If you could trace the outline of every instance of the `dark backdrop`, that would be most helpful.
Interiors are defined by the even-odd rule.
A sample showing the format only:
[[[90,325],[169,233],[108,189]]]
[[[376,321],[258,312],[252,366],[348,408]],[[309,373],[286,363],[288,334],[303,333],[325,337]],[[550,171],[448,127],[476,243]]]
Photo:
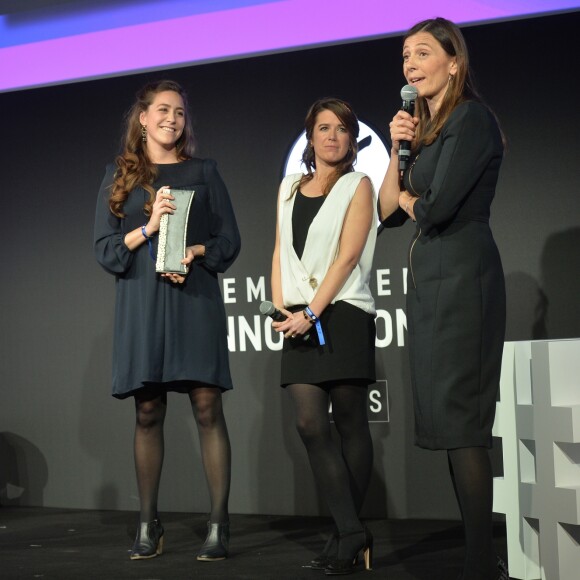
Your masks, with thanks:
[[[4,504],[126,509],[137,507],[131,448],[134,414],[131,401],[119,402],[109,397],[114,280],[96,265],[91,248],[94,207],[105,164],[117,154],[122,117],[138,88],[151,78],[174,78],[186,87],[190,95],[201,157],[214,157],[230,190],[243,238],[242,254],[224,278],[230,322],[231,360],[236,389],[225,397],[233,448],[232,512],[312,515],[324,511],[294,426],[288,394],[278,388],[279,354],[256,311],[260,299],[269,297],[268,283],[274,234],[276,196],[286,153],[301,129],[306,109],[318,97],[332,95],[347,99],[364,121],[388,137],[388,123],[398,106],[401,85],[401,38],[397,37],[330,47],[0,95],[3,226],[1,230],[0,256],[5,267],[0,292],[2,308],[0,438],[0,501]],[[501,120],[508,147],[491,221],[503,259],[508,285],[508,341],[580,336],[579,273],[580,212],[577,205],[579,176],[576,38],[580,20],[577,13],[464,28],[481,91]],[[457,516],[444,455],[413,448],[413,423],[407,364],[403,277],[411,225],[380,234],[374,268],[383,277],[381,287],[373,280],[379,310],[377,362],[379,381],[369,408],[375,445],[375,471],[365,511],[369,515],[409,518]],[[160,509],[205,512],[208,505],[195,428],[185,396],[172,395],[167,420],[167,450]],[[259,288],[262,277],[267,294],[247,294],[247,278]]]

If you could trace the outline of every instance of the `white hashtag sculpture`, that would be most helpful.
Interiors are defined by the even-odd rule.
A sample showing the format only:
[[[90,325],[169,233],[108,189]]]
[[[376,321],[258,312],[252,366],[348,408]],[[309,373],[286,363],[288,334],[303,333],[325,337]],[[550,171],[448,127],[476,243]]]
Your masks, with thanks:
[[[580,580],[580,340],[552,340],[543,341],[506,343],[504,347],[500,392],[493,434],[502,439],[504,475],[494,479],[494,512],[506,514],[508,556],[510,577],[526,580]]]

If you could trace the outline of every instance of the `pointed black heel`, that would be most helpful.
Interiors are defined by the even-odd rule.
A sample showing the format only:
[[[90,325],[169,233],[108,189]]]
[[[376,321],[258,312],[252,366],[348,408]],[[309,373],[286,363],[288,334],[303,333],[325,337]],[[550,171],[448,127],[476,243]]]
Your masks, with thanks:
[[[217,561],[226,559],[228,554],[230,535],[229,522],[223,523],[216,523],[208,522],[208,533],[205,541],[197,555],[197,560],[202,561]]]
[[[325,575],[345,575],[353,573],[357,564],[358,556],[362,551],[365,571],[372,570],[373,544],[373,537],[366,527],[362,531],[358,531],[341,534],[339,538],[338,553],[337,558],[331,560],[325,569]]]
[[[137,531],[136,538],[130,553],[130,559],[135,560],[153,558],[162,554],[164,541],[164,529],[158,518],[150,522],[141,522]]]
[[[339,540],[338,532],[335,530],[328,539],[321,553],[310,561],[311,562],[304,567],[314,570],[324,570],[328,565],[332,559],[336,557],[338,549],[338,538]]]

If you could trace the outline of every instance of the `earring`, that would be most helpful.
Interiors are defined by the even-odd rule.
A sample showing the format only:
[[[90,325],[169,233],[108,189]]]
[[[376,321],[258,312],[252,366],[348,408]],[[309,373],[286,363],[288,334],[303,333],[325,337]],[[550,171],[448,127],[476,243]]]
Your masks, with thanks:
[[[141,138],[143,143],[146,143],[147,141],[147,127],[143,125],[141,125]]]

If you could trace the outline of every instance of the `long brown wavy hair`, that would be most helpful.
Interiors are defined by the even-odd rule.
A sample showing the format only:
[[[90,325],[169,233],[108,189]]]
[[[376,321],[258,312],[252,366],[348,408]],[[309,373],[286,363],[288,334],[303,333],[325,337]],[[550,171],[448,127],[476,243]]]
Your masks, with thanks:
[[[410,37],[420,32],[430,33],[439,43],[448,55],[456,58],[457,72],[451,78],[439,109],[432,119],[425,99],[421,97],[417,98],[415,116],[419,117],[413,148],[417,149],[422,145],[429,145],[437,138],[443,126],[454,109],[461,103],[468,100],[483,102],[475,86],[473,75],[470,69],[468,51],[464,38],[459,28],[450,21],[440,17],[420,22],[412,27],[404,36],[403,43]]]
[[[171,91],[178,93],[183,100],[185,111],[185,124],[183,132],[176,143],[177,159],[181,161],[192,158],[195,148],[193,131],[188,106],[187,96],[184,89],[177,83],[168,79],[149,83],[139,90],[136,95],[136,100],[125,116],[125,131],[122,146],[122,153],[114,160],[117,166],[109,200],[109,206],[112,213],[120,218],[124,218],[123,206],[129,194],[135,187],[140,186],[149,192],[150,196],[144,207],[145,214],[150,215],[155,196],[155,192],[152,186],[158,174],[157,166],[152,163],[148,155],[146,146],[142,139],[142,130],[140,122],[140,114],[146,111],[153,102],[158,92]]]
[[[343,175],[354,170],[358,149],[357,139],[359,134],[359,125],[357,117],[348,103],[338,98],[327,97],[318,100],[311,106],[306,116],[305,125],[307,144],[302,156],[302,162],[308,171],[292,189],[291,196],[307,183],[313,179],[316,166],[315,154],[311,142],[318,114],[325,110],[329,110],[336,115],[345,128],[349,137],[349,148],[345,157],[336,165],[335,170],[325,185],[322,195],[327,195],[338,180]]]

